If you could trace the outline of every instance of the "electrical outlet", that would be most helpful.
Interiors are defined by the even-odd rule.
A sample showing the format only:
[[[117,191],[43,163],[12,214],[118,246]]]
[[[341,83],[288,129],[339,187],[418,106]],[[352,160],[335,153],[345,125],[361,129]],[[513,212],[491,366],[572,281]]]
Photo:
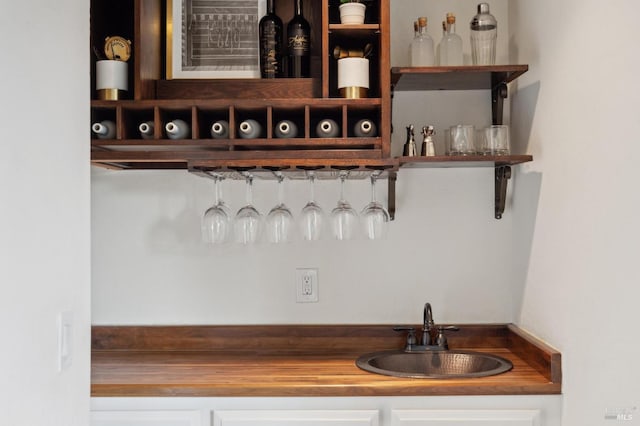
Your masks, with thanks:
[[[319,285],[318,278],[318,268],[298,268],[296,271],[296,303],[313,303],[318,302],[318,289]]]

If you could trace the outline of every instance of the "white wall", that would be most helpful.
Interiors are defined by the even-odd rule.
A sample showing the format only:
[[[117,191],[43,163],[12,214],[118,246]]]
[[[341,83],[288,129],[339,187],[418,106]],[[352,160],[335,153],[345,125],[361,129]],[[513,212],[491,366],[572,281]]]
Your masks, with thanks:
[[[493,218],[493,169],[465,169],[401,170],[398,181],[398,213],[388,240],[382,244],[327,241],[314,244],[296,243],[283,247],[265,244],[255,247],[206,248],[199,241],[199,218],[212,201],[212,182],[181,172],[118,172],[94,169],[92,178],[93,324],[174,324],[327,323],[420,323],[423,303],[432,302],[437,321],[458,322],[509,322],[514,320],[514,299],[520,296],[519,284],[513,282],[511,266],[512,220],[508,212],[500,222]],[[446,94],[396,94],[394,109],[395,124],[394,151],[401,152],[405,127],[410,121],[417,125],[434,124],[439,130],[458,121],[482,125],[490,123],[490,93],[484,91]],[[475,2],[458,0],[445,7],[436,1],[408,2],[410,7],[392,7],[392,56],[394,65],[405,65],[408,46],[403,37],[410,33],[417,14],[433,17],[431,22],[440,22],[450,9],[458,14],[461,30],[466,40],[466,26],[475,12]],[[295,304],[294,273],[296,267],[318,267],[320,271],[320,302],[316,304]],[[265,213],[276,203],[275,182],[256,181],[256,204]],[[297,214],[307,200],[307,185],[302,181],[287,184],[287,202]],[[333,208],[338,198],[337,180],[318,183],[317,195],[326,211]],[[359,210],[366,204],[369,193],[366,181],[348,182],[348,197]],[[492,9],[504,27],[499,57],[507,57],[507,1],[492,3]],[[244,199],[243,182],[225,182],[225,196],[237,210]],[[437,42],[440,38],[439,24],[430,30]],[[386,181],[380,184],[379,195],[385,198]]]
[[[90,187],[88,159],[89,81],[88,74],[89,4],[81,0],[41,1],[32,2],[4,2],[0,16],[0,49],[3,55],[0,70],[0,124],[2,143],[0,160],[0,333],[2,340],[0,355],[0,425],[35,425],[86,426],[88,422],[89,393],[90,297]],[[57,370],[57,316],[62,311],[72,311],[74,325],[71,368],[61,373]]]
[[[629,0],[602,2],[578,0],[556,1],[513,0],[510,4],[511,50],[518,62],[529,62],[531,71],[518,80],[518,94],[514,96],[512,113],[521,139],[536,160],[525,167],[516,184],[518,199],[513,214],[515,244],[526,285],[519,324],[559,348],[563,356],[564,426],[612,424],[604,418],[607,409],[627,409],[633,420],[624,423],[640,425],[640,384],[637,368],[640,351],[637,330],[640,273],[637,266],[640,196],[638,189],[640,174],[636,160],[640,153],[637,134],[640,88],[637,71],[640,65],[637,53],[639,3]],[[613,32],[599,33],[594,28],[609,25]]]

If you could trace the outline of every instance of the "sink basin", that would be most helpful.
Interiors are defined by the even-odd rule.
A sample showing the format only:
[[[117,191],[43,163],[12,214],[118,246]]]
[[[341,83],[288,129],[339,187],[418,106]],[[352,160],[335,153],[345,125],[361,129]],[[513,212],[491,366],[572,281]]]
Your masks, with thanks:
[[[356,364],[361,369],[374,373],[398,377],[417,378],[475,378],[500,374],[510,370],[513,366],[511,362],[503,358],[494,355],[476,352],[451,350],[443,351],[407,352],[396,350],[365,354],[357,359]]]

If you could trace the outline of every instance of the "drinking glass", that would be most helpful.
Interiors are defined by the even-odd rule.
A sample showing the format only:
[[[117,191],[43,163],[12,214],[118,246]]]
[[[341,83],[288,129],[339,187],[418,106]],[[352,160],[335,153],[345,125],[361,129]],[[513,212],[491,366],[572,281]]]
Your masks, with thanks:
[[[208,209],[204,213],[201,224],[203,242],[216,245],[226,243],[229,239],[231,232],[231,216],[228,208],[222,199],[220,185],[220,183],[223,179],[220,175],[213,176],[214,184],[214,204]]]
[[[485,155],[509,155],[510,151],[509,126],[505,125],[492,125],[482,130],[483,134],[483,137],[481,141],[481,152]]]
[[[344,185],[348,172],[340,172],[340,198],[338,201],[337,206],[331,211],[331,216],[333,235],[337,240],[349,240],[355,237],[358,221],[358,215],[356,211],[344,197]]]
[[[236,241],[243,244],[251,244],[257,242],[260,235],[261,229],[262,216],[259,212],[253,205],[253,196],[252,191],[253,177],[250,173],[245,176],[246,186],[246,205],[237,211],[235,218],[234,227]]]
[[[285,205],[283,200],[284,196],[284,189],[283,185],[284,177],[281,173],[277,175],[278,185],[278,204],[269,211],[266,220],[266,229],[269,242],[276,243],[290,242],[293,232],[293,225],[294,221],[293,216],[289,208]]]
[[[450,145],[449,150],[449,155],[474,155],[476,152],[474,140],[475,133],[475,129],[473,125],[459,125],[450,127],[450,134],[449,139]]]
[[[361,213],[361,221],[366,238],[373,240],[382,239],[386,236],[388,228],[388,223],[390,219],[389,214],[382,204],[376,200],[376,194],[375,185],[378,177],[378,173],[373,173],[371,176],[371,202],[365,206]]]
[[[303,240],[314,241],[321,239],[324,220],[324,212],[320,206],[315,202],[315,179],[316,177],[314,172],[308,172],[309,187],[310,195],[309,200],[302,210],[300,217],[300,223]]]

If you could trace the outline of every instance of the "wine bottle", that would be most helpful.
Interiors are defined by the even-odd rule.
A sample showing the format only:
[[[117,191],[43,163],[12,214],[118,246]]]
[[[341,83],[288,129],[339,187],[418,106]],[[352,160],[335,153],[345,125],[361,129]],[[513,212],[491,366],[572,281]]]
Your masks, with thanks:
[[[317,137],[322,138],[334,138],[339,136],[340,132],[340,128],[336,121],[332,119],[322,119],[316,127],[316,133]]]
[[[116,127],[114,122],[110,120],[102,120],[104,121],[97,122],[92,124],[92,130],[96,135],[100,139],[115,139],[116,135]]]
[[[354,129],[354,135],[357,137],[375,137],[377,134],[377,129],[375,123],[368,119],[361,119],[355,124]]]
[[[274,134],[276,138],[296,138],[298,133],[298,129],[296,124],[289,120],[283,120],[278,122],[274,130]]]
[[[301,0],[294,0],[294,6],[295,14],[292,20],[288,23],[287,30],[288,60],[288,75],[292,78],[303,78],[310,77],[310,27],[308,22],[303,15]]]
[[[138,128],[140,135],[143,139],[152,139],[154,136],[154,122],[152,121],[148,121],[140,124]]]
[[[169,122],[165,125],[166,134],[169,139],[187,139],[190,135],[190,128],[189,124],[184,121],[185,120],[176,119]]]
[[[277,78],[282,77],[282,48],[283,26],[282,20],[275,14],[275,0],[267,0],[267,14],[260,20],[259,25],[260,57],[261,78]]]
[[[211,128],[211,136],[215,139],[225,139],[229,138],[229,123],[225,120],[219,120],[214,122]]]
[[[253,119],[248,119],[241,122],[239,126],[239,137],[246,139],[253,139],[260,138],[262,131],[262,127],[259,122]]]

